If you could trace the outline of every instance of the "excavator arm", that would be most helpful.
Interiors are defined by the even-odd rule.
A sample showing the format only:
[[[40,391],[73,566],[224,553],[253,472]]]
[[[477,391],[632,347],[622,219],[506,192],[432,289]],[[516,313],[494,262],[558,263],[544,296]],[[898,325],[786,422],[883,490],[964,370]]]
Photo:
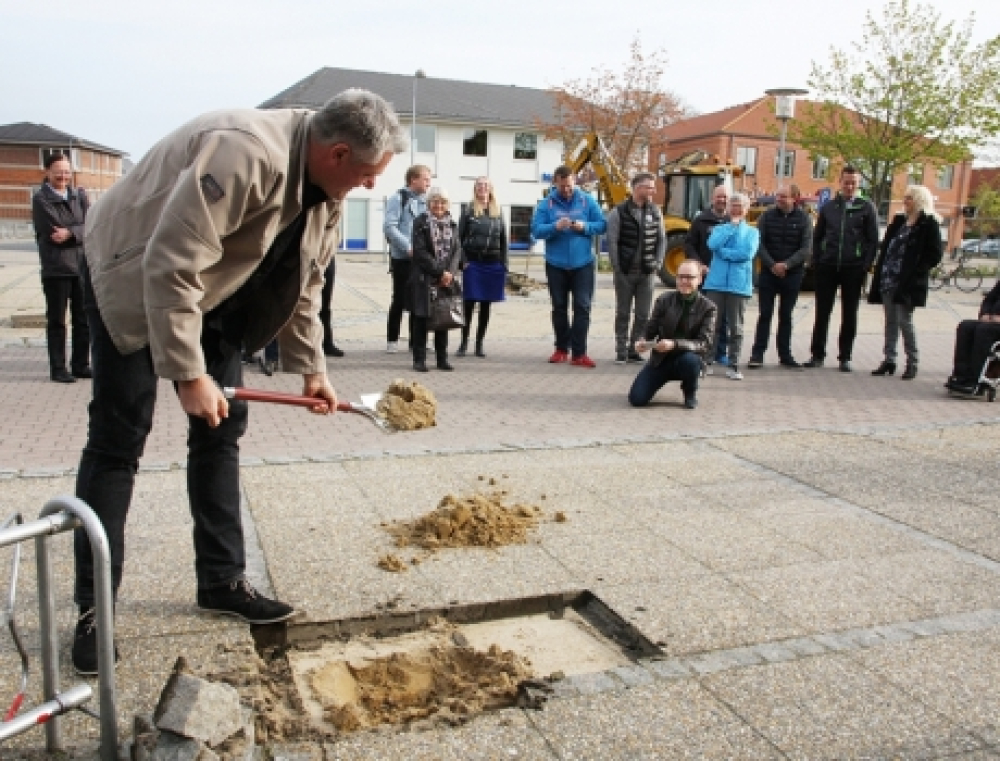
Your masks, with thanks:
[[[589,163],[595,172],[602,195],[613,207],[625,201],[629,194],[627,182],[623,173],[607,150],[598,134],[591,132],[584,137],[567,159],[567,165],[575,176]]]

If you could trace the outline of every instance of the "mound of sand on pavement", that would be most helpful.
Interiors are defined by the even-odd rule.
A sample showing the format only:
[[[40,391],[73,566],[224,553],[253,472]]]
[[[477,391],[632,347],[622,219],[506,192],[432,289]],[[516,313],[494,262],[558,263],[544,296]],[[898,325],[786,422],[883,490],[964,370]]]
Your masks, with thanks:
[[[417,382],[409,382],[398,379],[393,381],[384,393],[377,406],[376,412],[399,430],[414,430],[436,426],[437,401],[431,391]]]

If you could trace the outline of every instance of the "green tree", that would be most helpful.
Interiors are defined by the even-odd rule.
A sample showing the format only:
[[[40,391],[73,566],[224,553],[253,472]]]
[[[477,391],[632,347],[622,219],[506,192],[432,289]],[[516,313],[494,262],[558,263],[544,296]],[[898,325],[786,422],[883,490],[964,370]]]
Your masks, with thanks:
[[[976,210],[975,217],[971,220],[970,227],[978,237],[997,236],[1000,232],[1000,189],[995,185],[984,184],[979,187],[977,191],[969,200],[969,205],[974,206]]]
[[[889,0],[878,20],[868,11],[861,38],[848,51],[832,48],[830,61],[825,67],[813,62],[809,82],[818,99],[802,104],[798,117],[789,124],[789,137],[815,156],[821,155],[841,164],[849,162],[856,166],[868,185],[872,202],[878,204],[891,198],[892,180],[898,170],[927,163],[938,167],[971,158],[972,147],[1000,134],[1000,34],[975,47],[972,42],[974,13],[959,27],[953,22],[944,23],[932,6],[903,0]]]

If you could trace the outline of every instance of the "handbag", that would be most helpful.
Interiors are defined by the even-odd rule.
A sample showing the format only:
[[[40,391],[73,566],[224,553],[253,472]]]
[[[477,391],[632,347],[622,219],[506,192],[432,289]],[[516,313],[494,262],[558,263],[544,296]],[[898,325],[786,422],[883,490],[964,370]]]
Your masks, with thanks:
[[[434,285],[430,287],[429,315],[428,324],[429,329],[434,331],[445,330],[451,330],[464,327],[464,310],[462,289],[459,281],[456,277],[448,287]]]

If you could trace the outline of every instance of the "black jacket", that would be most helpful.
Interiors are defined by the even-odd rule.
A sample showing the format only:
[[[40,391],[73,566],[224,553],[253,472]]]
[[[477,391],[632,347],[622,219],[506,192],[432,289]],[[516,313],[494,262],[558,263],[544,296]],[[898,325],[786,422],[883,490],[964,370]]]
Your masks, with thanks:
[[[487,263],[501,263],[506,267],[508,263],[508,243],[506,227],[502,216],[492,217],[485,213],[478,216],[472,215],[472,204],[466,211],[462,213],[458,225],[458,233],[460,242],[467,261]]]
[[[813,266],[858,267],[869,269],[875,258],[878,246],[878,214],[871,202],[856,196],[849,203],[839,194],[820,208],[813,236]]]
[[[943,249],[940,227],[936,219],[921,211],[916,223],[906,238],[899,283],[893,298],[894,302],[912,308],[926,306],[930,272],[941,261]],[[873,304],[883,303],[881,288],[881,277],[885,256],[893,239],[898,235],[906,220],[905,214],[897,214],[887,229],[879,250],[879,255],[870,287],[868,301]]]
[[[664,357],[679,351],[691,351],[703,356],[708,351],[714,336],[717,308],[715,304],[701,293],[696,291],[696,298],[690,309],[684,338],[676,339],[677,347],[671,352],[666,353],[651,351],[649,361],[655,366],[662,362]],[[682,296],[678,291],[670,290],[658,297],[646,326],[645,338],[648,342],[655,338],[673,340],[683,311]]]
[[[812,244],[812,223],[808,214],[798,207],[786,214],[776,205],[764,211],[757,223],[760,238],[758,251],[762,267],[769,270],[777,263],[784,263],[790,272],[799,269],[807,262]]]
[[[428,317],[430,305],[430,288],[438,282],[446,270],[455,275],[464,265],[464,257],[457,233],[457,224],[452,220],[452,243],[451,254],[447,260],[438,260],[435,254],[430,228],[428,212],[424,212],[415,219],[412,230],[413,259],[408,283],[407,308],[415,317]]]
[[[988,315],[1000,315],[1000,279],[986,296],[983,301],[979,311],[979,316]]]
[[[43,182],[42,186],[34,195],[32,201],[32,217],[40,257],[42,278],[79,276],[84,262],[83,242],[85,217],[90,205],[85,192],[79,188],[69,188],[66,200],[53,190],[47,182]],[[55,227],[67,228],[72,236],[63,243],[53,243],[51,236]]]
[[[699,260],[706,266],[710,266],[714,254],[708,247],[707,242],[712,230],[717,224],[728,221],[728,216],[715,214],[711,207],[701,212],[691,224],[685,239],[684,247],[687,258]]]

